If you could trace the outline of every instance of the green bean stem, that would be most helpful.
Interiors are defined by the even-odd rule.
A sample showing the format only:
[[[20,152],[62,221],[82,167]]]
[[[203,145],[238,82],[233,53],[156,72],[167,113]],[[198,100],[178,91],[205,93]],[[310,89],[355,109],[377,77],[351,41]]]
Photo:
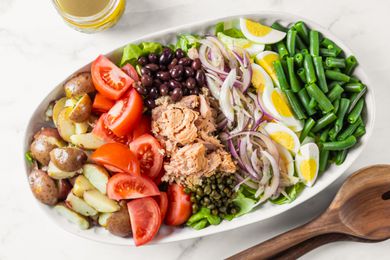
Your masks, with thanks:
[[[310,116],[316,113],[315,109],[314,109],[309,106],[310,100],[310,98],[308,94],[306,89],[304,88],[303,88],[298,92],[298,96],[308,115]]]
[[[355,136],[352,135],[343,140],[331,142],[326,142],[322,144],[324,150],[334,151],[338,151],[350,148],[354,146],[356,144],[357,140],[355,137]]]
[[[273,62],[273,63],[276,73],[279,83],[280,87],[282,90],[289,89],[290,87],[288,83],[286,78],[285,73],[280,60],[277,60]]]
[[[328,57],[325,60],[326,66],[330,68],[345,68],[346,66],[346,64],[345,59],[342,58]]]
[[[314,126],[316,122],[311,118],[308,118],[306,121],[303,129],[300,136],[300,141],[302,142],[306,137],[311,130]]]
[[[317,85],[313,83],[313,84],[308,85],[306,88],[310,96],[314,98],[317,102],[320,108],[323,112],[327,113],[334,109],[333,105],[323,92],[321,91]]]
[[[284,92],[286,95],[290,105],[295,115],[299,120],[306,119],[306,115],[302,107],[302,106],[296,96],[292,90],[284,90]]]
[[[312,132],[315,133],[324,128],[330,124],[337,119],[337,117],[334,113],[330,113],[328,114],[327,114],[318,120],[317,121],[315,126],[313,127]]]
[[[300,83],[296,76],[294,66],[294,58],[292,57],[287,57],[286,61],[287,61],[288,72],[290,84],[292,91],[296,93],[297,92],[301,89]]]
[[[310,33],[309,38],[310,36],[310,54],[313,56],[319,56],[319,32],[317,31],[311,30]]]
[[[328,79],[339,81],[348,82],[350,81],[350,77],[347,75],[336,70],[325,70],[325,74]]]
[[[354,70],[358,65],[357,58],[356,60],[355,56],[351,55],[352,56],[347,57],[346,61],[345,74],[349,75],[353,75],[352,74]]]
[[[318,81],[319,86],[324,93],[327,93],[328,91],[328,87],[326,79],[322,61],[322,57],[313,57],[313,61]]]
[[[313,83],[317,80],[315,72],[312,58],[310,54],[305,54],[304,57],[304,67],[306,75],[306,80],[308,84]]]
[[[355,123],[357,121],[361,114],[365,103],[365,101],[364,99],[360,99],[350,113],[349,112],[348,118],[348,122],[351,124]]]
[[[340,98],[342,93],[344,92],[344,87],[343,89],[340,85],[336,84],[334,88],[332,88],[328,95],[329,100],[332,102],[337,99]]]
[[[293,28],[292,28],[288,30],[286,38],[287,48],[288,51],[291,56],[293,56],[295,55],[296,45],[296,41],[297,31]]]

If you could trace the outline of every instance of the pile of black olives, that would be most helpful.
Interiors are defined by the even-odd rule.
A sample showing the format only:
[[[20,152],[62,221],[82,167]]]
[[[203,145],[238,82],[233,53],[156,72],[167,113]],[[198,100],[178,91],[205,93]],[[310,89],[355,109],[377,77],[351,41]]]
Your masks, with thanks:
[[[136,86],[136,90],[145,97],[144,104],[151,109],[155,107],[155,100],[161,96],[165,96],[170,95],[173,101],[179,101],[183,96],[192,95],[198,95],[201,89],[205,84],[206,77],[201,65],[201,62],[198,58],[193,60],[186,56],[185,52],[181,48],[174,51],[169,48],[164,48],[161,54],[151,53],[147,56],[143,56],[138,59],[138,65],[141,66],[141,82]]]

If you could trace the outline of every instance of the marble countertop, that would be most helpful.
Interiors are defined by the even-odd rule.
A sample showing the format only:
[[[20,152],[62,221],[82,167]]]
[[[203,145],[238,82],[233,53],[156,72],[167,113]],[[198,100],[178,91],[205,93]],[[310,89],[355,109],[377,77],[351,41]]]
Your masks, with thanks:
[[[0,109],[1,113],[0,128],[1,137],[0,192],[0,260],[21,259],[97,259],[221,259],[303,223],[318,215],[331,201],[343,178],[304,204],[281,215],[260,223],[207,237],[151,247],[131,248],[100,244],[70,235],[52,223],[34,203],[25,178],[21,152],[23,133],[32,110],[51,89],[66,76],[101,53],[107,52],[139,36],[173,26],[232,14],[268,10],[289,12],[303,16],[327,27],[350,47],[355,53],[371,80],[370,89],[374,90],[377,104],[377,118],[374,133],[370,142],[360,157],[347,172],[344,178],[358,168],[372,164],[389,162],[390,158],[384,147],[390,147],[390,140],[387,133],[390,128],[389,111],[390,83],[390,52],[388,48],[390,37],[389,1],[337,0],[320,1],[302,0],[239,0],[160,0],[128,0],[127,10],[117,26],[105,32],[93,35],[81,34],[66,26],[48,1],[0,0]],[[388,259],[390,241],[374,244],[343,242],[325,246],[306,255],[303,259]]]

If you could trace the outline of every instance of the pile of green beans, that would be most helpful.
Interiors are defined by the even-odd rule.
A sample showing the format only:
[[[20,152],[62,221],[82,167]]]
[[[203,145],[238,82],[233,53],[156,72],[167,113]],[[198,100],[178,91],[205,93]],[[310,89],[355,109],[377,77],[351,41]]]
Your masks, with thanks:
[[[364,95],[368,89],[360,80],[353,76],[353,72],[358,65],[358,61],[353,55],[346,57],[342,49],[330,39],[322,36],[320,32],[310,29],[303,21],[299,21],[287,28],[279,24],[273,24],[273,28],[287,33],[286,38],[270,47],[279,53],[280,60],[273,62],[280,86],[284,93],[297,119],[304,121],[304,127],[300,135],[301,143],[307,137],[314,138],[320,149],[320,172],[324,172],[331,163],[342,164],[347,156],[348,152],[365,133],[365,124],[362,116],[365,105]]]

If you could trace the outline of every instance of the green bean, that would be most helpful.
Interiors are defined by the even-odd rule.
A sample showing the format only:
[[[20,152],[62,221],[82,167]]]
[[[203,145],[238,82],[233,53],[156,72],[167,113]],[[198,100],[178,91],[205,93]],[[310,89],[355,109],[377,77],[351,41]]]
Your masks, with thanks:
[[[339,151],[336,153],[335,162],[336,165],[340,165],[344,162],[346,158],[348,153],[348,149],[344,149],[344,150]]]
[[[297,33],[296,40],[296,45],[297,49],[301,50],[303,49],[307,49],[307,46],[306,45],[298,34]]]
[[[322,61],[322,57],[313,57],[313,60],[315,68],[319,86],[324,93],[326,93],[328,92],[328,88],[324,70]]]
[[[289,89],[290,87],[288,84],[285,74],[285,73],[280,60],[277,60],[273,62],[273,63],[275,70],[279,83],[280,87],[282,90]]]
[[[306,49],[302,49],[301,52],[303,55],[309,54],[309,50],[305,48]]]
[[[286,32],[288,31],[288,29],[280,24],[280,23],[276,21],[271,25],[271,29],[272,28],[279,31]]]
[[[337,55],[335,56],[338,56],[342,51],[342,49],[334,43],[334,42],[327,38],[324,38],[321,42],[321,46],[322,46],[329,49],[333,49],[335,50]]]
[[[328,85],[329,89],[333,89],[336,85],[338,85],[342,86],[346,83],[342,81],[333,81]]]
[[[296,96],[292,90],[284,90],[284,92],[286,95],[290,105],[295,115],[299,120],[306,119],[306,115],[299,101]]]
[[[309,38],[310,36],[310,54],[313,56],[319,56],[319,32],[317,31],[311,30],[310,33]]]
[[[364,85],[361,83],[349,83],[344,86],[344,90],[347,92],[359,93],[360,92],[364,89]]]
[[[293,56],[295,55],[296,45],[296,38],[297,32],[294,28],[290,28],[287,33],[286,40],[287,45],[287,49],[291,56]]]
[[[311,98],[309,104],[310,107],[314,109],[316,108],[318,104],[316,100],[313,98]]]
[[[339,109],[340,103],[340,99],[337,99],[332,103],[334,107],[334,113],[337,114]]]
[[[319,141],[323,143],[327,141],[328,140],[328,136],[330,128],[329,127],[327,128],[323,131],[321,133],[319,139]]]
[[[325,74],[328,79],[339,81],[348,82],[350,81],[350,77],[347,75],[336,70],[325,70]]]
[[[348,122],[351,124],[355,123],[357,121],[361,114],[365,103],[365,101],[364,99],[360,99],[350,113],[349,112],[348,118]]]
[[[317,102],[320,108],[323,112],[327,113],[334,109],[333,105],[323,92],[319,89],[317,85],[313,83],[313,84],[308,85],[306,88],[310,96],[314,98]]]
[[[289,53],[284,42],[285,41],[281,41],[276,44],[280,58],[281,59],[285,58],[284,57],[289,55]]]
[[[265,51],[272,51],[273,49],[272,50],[272,45],[268,44],[266,44],[264,50]]]
[[[292,91],[296,93],[297,92],[301,89],[300,83],[296,76],[294,66],[294,58],[292,57],[287,57],[286,61],[287,61],[288,72],[290,84]]]
[[[342,93],[344,92],[344,87],[343,89],[340,85],[336,84],[334,88],[332,88],[328,95],[329,100],[332,102],[337,99],[340,98]]]
[[[288,76],[288,69],[286,59],[284,59],[280,60],[280,61],[282,65],[283,69],[287,82],[289,81]]]
[[[345,68],[346,66],[346,64],[345,59],[341,58],[329,57],[327,57],[325,61],[327,67],[332,68]]]
[[[306,89],[304,88],[303,88],[298,92],[298,96],[308,115],[310,116],[316,113],[315,109],[314,109],[309,106],[310,98],[308,94]]]
[[[320,130],[324,128],[330,124],[337,119],[337,116],[333,113],[329,113],[327,114],[318,120],[317,120],[316,124],[313,128],[312,131],[313,133],[317,133]]]
[[[357,78],[353,76],[350,76],[350,82],[353,83],[361,83],[361,81]]]
[[[360,116],[359,118],[354,124],[350,124],[348,127],[343,130],[337,138],[338,141],[344,140],[353,134],[358,127],[362,124],[363,124],[363,121]]]
[[[303,141],[311,130],[315,124],[316,123],[312,118],[308,118],[305,122],[305,124],[300,136],[300,142],[304,142]]]
[[[298,21],[298,22],[294,24],[294,28],[295,28],[299,35],[306,44],[309,44],[309,32],[304,22],[302,21]]]
[[[348,112],[351,112],[352,110],[360,99],[364,96],[367,90],[367,88],[365,85],[363,89],[360,93],[352,93],[352,95],[350,97],[351,104]]]
[[[304,57],[304,67],[306,75],[306,79],[307,83],[313,83],[317,80],[315,72],[312,58],[310,54],[305,54]]]
[[[324,48],[320,48],[320,55],[326,57],[336,57],[337,55],[337,50],[333,49]]]
[[[345,74],[349,75],[353,74],[354,69],[358,66],[358,62],[356,58],[354,58],[356,57],[352,55],[346,58],[346,63]]]
[[[329,151],[327,150],[325,150],[321,148],[320,150],[319,167],[319,172],[321,173],[325,171],[328,165],[329,153]]]
[[[294,55],[294,59],[299,68],[301,68],[303,65],[303,58],[304,60],[302,53],[297,53]]]
[[[350,100],[346,98],[341,98],[340,101],[340,106],[339,110],[337,114],[337,119],[334,126],[334,132],[332,132],[331,136],[330,134],[331,138],[335,139],[337,135],[340,131],[342,129],[345,116],[348,110],[350,104]]]
[[[357,140],[356,140],[355,136],[351,135],[350,136],[343,140],[330,142],[326,142],[322,144],[324,150],[335,151],[337,151],[347,149],[352,147],[356,144]]]
[[[306,80],[306,74],[304,68],[299,68],[297,72],[297,73],[299,77],[303,83],[307,83]]]
[[[362,136],[366,133],[366,130],[364,125],[360,125],[355,131],[353,134],[356,138],[358,138]]]

